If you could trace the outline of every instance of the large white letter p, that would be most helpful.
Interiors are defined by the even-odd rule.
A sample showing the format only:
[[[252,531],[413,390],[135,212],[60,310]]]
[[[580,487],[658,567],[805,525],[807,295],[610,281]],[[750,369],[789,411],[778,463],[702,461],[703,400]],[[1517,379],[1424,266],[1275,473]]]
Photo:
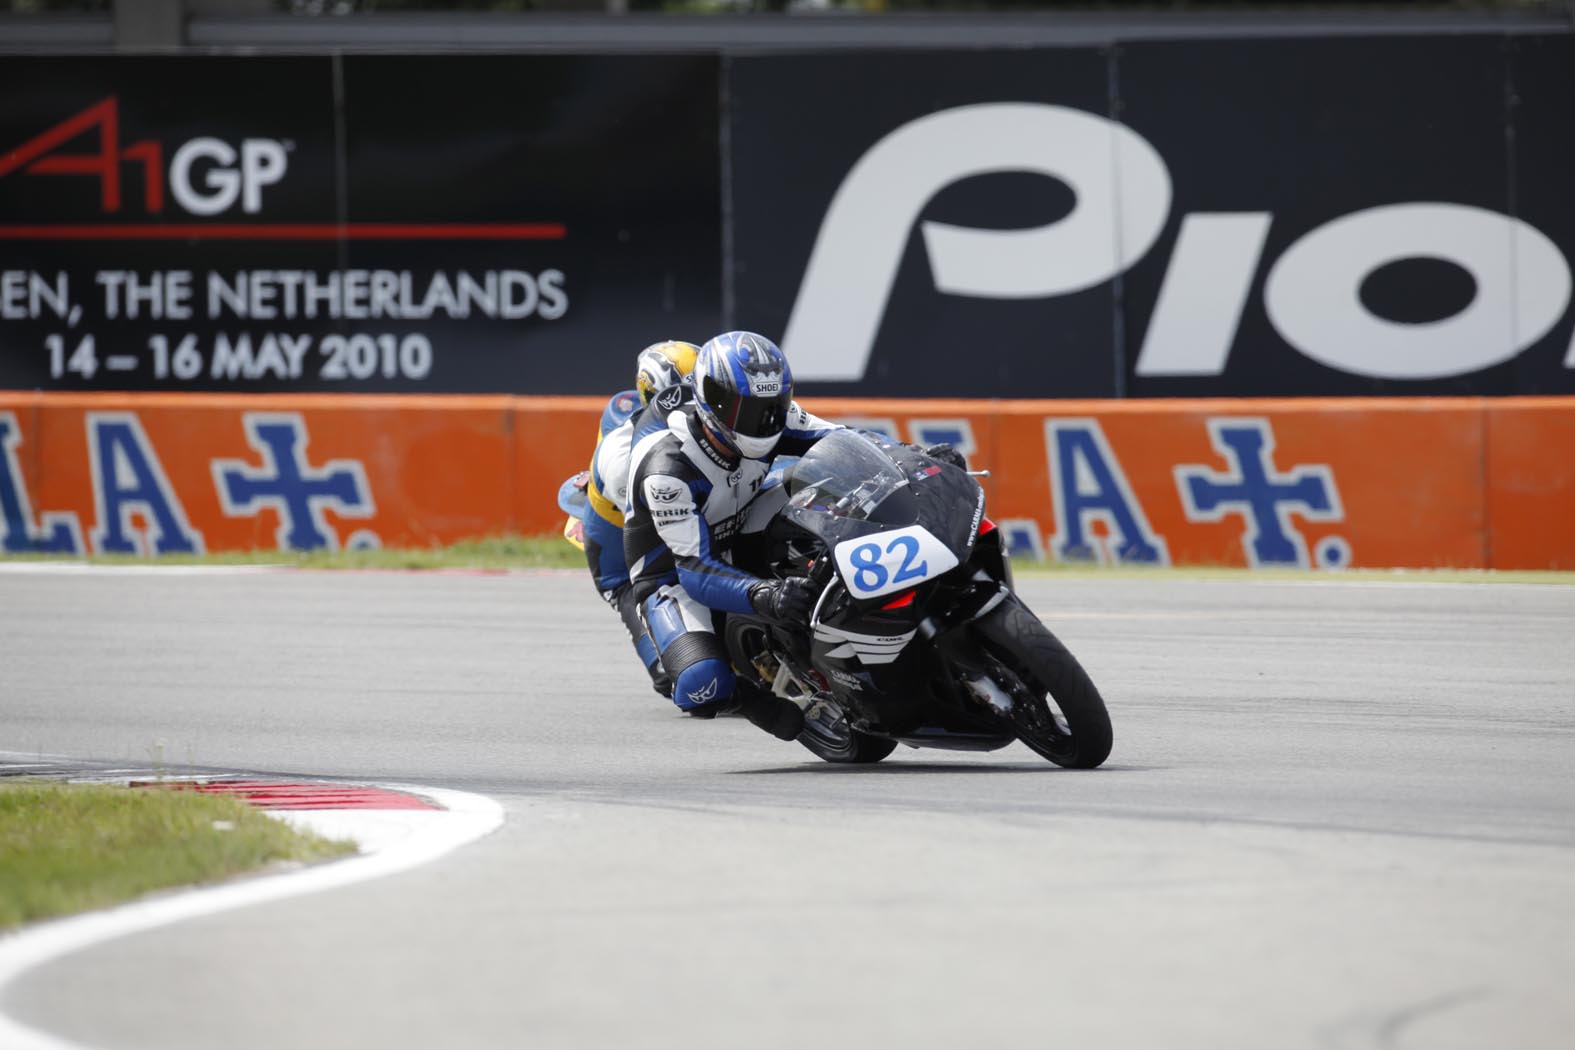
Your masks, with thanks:
[[[1103,283],[1143,256],[1158,238],[1170,207],[1171,183],[1164,161],[1147,141],[1124,125],[1079,110],[1035,103],[991,103],[954,108],[919,118],[886,135],[858,160],[835,194],[819,232],[782,342],[799,380],[854,381],[863,377],[911,228],[932,196],[959,179],[987,174],[1027,171],[1057,178],[1072,186],[1077,201],[1071,213],[1047,226],[1017,230],[981,230],[925,221],[922,231],[938,291],[985,298],[1037,298],[1069,293]]]

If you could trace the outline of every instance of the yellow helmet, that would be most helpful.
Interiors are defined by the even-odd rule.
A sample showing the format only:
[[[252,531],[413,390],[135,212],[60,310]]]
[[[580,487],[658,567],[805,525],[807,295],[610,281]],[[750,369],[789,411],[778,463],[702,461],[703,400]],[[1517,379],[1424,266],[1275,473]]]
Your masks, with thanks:
[[[642,405],[648,404],[657,394],[684,381],[691,373],[699,351],[698,346],[682,341],[665,341],[650,345],[639,353],[637,360],[636,386]]]

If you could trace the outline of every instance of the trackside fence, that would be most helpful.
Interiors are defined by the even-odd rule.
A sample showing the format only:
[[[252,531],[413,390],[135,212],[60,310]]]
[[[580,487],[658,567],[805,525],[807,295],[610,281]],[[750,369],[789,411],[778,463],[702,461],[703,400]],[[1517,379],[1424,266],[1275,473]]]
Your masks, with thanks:
[[[916,442],[951,441],[989,470],[987,512],[1020,554],[1051,559],[1186,565],[1575,569],[1575,400],[1510,397],[1437,399],[985,400],[805,399],[821,415]],[[436,545],[492,534],[557,532],[564,521],[555,499],[561,481],[587,464],[604,398],[511,396],[59,393],[0,392],[0,548],[6,553],[147,553]]]

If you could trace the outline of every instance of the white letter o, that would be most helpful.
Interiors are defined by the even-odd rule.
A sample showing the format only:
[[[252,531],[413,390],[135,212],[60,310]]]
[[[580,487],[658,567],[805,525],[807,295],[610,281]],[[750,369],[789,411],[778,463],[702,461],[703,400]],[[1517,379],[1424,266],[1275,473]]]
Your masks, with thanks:
[[[1489,210],[1451,203],[1408,203],[1374,208],[1343,216],[1308,233],[1287,249],[1269,273],[1264,297],[1268,315],[1283,338],[1306,356],[1344,372],[1385,379],[1432,379],[1474,372],[1507,361],[1544,336],[1563,315],[1571,292],[1571,275],[1565,259],[1551,240],[1526,222]],[[1476,281],[1476,296],[1464,310],[1440,321],[1415,324],[1394,322],[1372,314],[1360,301],[1360,287],[1369,274],[1383,265],[1410,258],[1437,258],[1465,268]]]

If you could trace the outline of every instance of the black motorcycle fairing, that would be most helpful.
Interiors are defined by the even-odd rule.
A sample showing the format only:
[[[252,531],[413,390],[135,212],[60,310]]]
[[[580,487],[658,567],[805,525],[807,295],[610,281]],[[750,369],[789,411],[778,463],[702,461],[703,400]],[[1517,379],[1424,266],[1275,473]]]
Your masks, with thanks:
[[[923,737],[929,747],[953,734],[965,742],[957,744],[967,750],[990,750],[1016,738],[995,719],[969,702],[942,651],[929,643],[924,624],[931,618],[930,603],[921,599],[888,609],[853,600],[834,582],[814,631],[809,660],[848,715],[850,723],[861,731],[903,739]],[[981,607],[995,590],[994,582],[970,606]],[[938,582],[925,585],[920,594],[947,586]]]
[[[880,441],[873,436],[851,431],[838,431],[824,438],[786,472],[789,500],[780,517],[821,542],[829,552],[845,541],[921,522],[964,563],[972,549],[985,502],[981,488],[965,471],[933,459],[906,445]],[[860,480],[855,487],[847,483],[852,477]]]
[[[836,434],[824,439],[786,473],[789,502],[779,513],[778,554],[800,550],[805,571],[814,579],[831,582],[820,604],[807,661],[847,713],[850,723],[862,731],[925,740],[928,747],[954,735],[966,749],[988,749],[1009,743],[1013,736],[965,693],[953,669],[932,643],[938,633],[950,632],[999,597],[1006,568],[998,538],[987,531],[985,542],[975,545],[983,518],[984,492],[966,472],[934,460],[909,446],[874,440],[868,436]],[[835,576],[831,554],[839,543],[920,522],[958,556],[959,566],[902,592],[863,600],[853,597]],[[802,662],[805,654],[797,637],[785,645]]]
[[[1004,585],[1009,590],[1015,590],[1015,582],[1010,561],[1004,546],[1001,532],[991,522],[987,525],[982,523],[977,535],[970,562],[975,568],[981,570]]]
[[[764,547],[750,553],[763,560],[757,575],[809,577],[823,592],[809,625],[774,624],[729,616],[726,628],[727,646],[742,674],[751,672],[807,709],[803,746],[828,762],[879,762],[896,742],[917,746],[989,751],[1019,739],[1050,761],[1083,769],[1098,765],[1109,752],[1109,717],[1093,684],[1065,647],[1015,599],[1001,534],[984,520],[984,490],[970,475],[906,447],[840,430],[824,438],[785,475],[789,498],[775,510]],[[929,546],[930,567],[914,576],[886,561],[891,577],[872,584],[841,576],[872,568],[860,551],[872,545],[888,556],[903,548],[906,536]],[[903,529],[895,540],[866,543],[866,536]]]

